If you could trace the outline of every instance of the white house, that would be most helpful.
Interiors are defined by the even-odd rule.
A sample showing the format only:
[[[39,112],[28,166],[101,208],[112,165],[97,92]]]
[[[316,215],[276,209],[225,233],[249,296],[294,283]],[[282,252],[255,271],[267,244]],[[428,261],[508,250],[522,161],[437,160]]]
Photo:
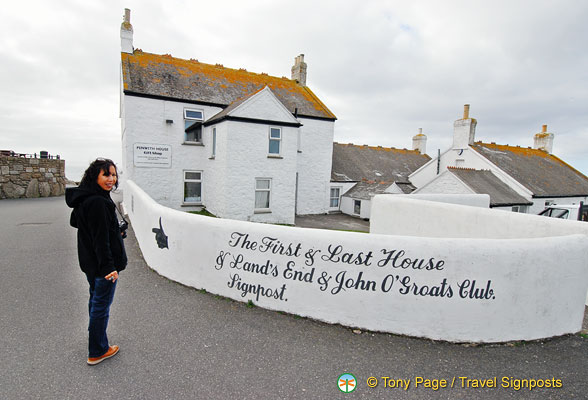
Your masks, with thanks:
[[[543,130],[534,136],[534,146],[526,148],[492,143],[475,142],[475,132],[477,121],[469,116],[469,105],[465,105],[463,118],[454,122],[453,146],[409,175],[410,180],[418,189],[413,193],[445,193],[460,194],[485,193],[490,195],[492,207],[536,214],[549,205],[554,203],[567,204],[588,200],[588,178],[551,153],[553,146],[553,134],[547,132],[547,126],[543,125]]]
[[[331,165],[335,116],[306,85],[306,65],[303,54],[296,57],[291,79],[249,72],[244,69],[231,69],[219,64],[214,65],[162,55],[147,53],[133,47],[133,29],[130,23],[130,12],[127,8],[121,28],[121,68],[120,109],[124,172],[121,178],[132,180],[158,202],[167,207],[189,211],[203,208],[220,217],[260,222],[294,224],[295,214],[315,214],[328,212]]]
[[[333,148],[330,199],[329,207],[331,212],[339,210],[343,213],[365,219],[370,219],[371,200],[374,195],[386,193],[393,194],[408,194],[417,188],[408,180],[407,176],[429,161],[430,157],[425,154],[426,136],[420,133],[413,138],[413,150],[390,148],[375,146],[334,143]]]

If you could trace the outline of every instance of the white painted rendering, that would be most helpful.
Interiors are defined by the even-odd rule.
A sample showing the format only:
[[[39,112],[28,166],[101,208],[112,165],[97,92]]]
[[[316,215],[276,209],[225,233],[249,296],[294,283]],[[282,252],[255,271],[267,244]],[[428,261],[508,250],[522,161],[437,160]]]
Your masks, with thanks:
[[[298,173],[297,214],[301,215],[312,214],[321,214],[329,212],[329,195],[331,172],[332,154],[334,134],[334,122],[300,117],[298,119],[303,125],[300,129],[300,151],[297,158],[297,169]]]
[[[123,200],[147,265],[167,278],[242,302],[252,301],[262,307],[362,329],[458,342],[498,342],[514,340],[530,340],[576,332],[581,329],[588,278],[585,256],[588,243],[586,235],[576,235],[535,239],[477,239],[394,236],[286,227],[191,215],[167,208],[155,202],[133,182],[128,181]],[[408,200],[405,196],[375,196],[396,202],[399,209],[393,215],[387,208],[381,212],[375,207],[373,213],[386,216],[388,225],[402,225],[404,220],[395,220],[393,216],[404,215],[414,224],[428,225],[430,221],[421,218],[423,201]],[[467,216],[475,220],[491,211],[472,207],[475,212]],[[409,260],[423,260],[425,269],[412,269]],[[161,226],[164,233],[158,246],[155,233]],[[453,205],[430,203],[439,210]],[[458,220],[457,215],[451,213],[448,218]],[[494,212],[511,218],[516,215]],[[338,290],[342,281],[344,290]]]
[[[205,122],[221,111],[221,107],[215,107],[124,95],[121,107],[124,178],[135,181],[158,203],[175,209],[197,210],[204,206],[212,213],[221,217],[261,222],[293,224],[295,213],[304,214],[325,213],[329,211],[329,188],[334,122],[300,118],[298,121],[273,94],[269,88],[265,88],[231,111],[228,116],[263,121],[259,123],[224,120],[203,128],[201,143],[184,142],[184,110],[191,109],[202,111]],[[167,144],[171,149],[169,167],[162,163],[156,168],[134,163],[137,143]],[[202,204],[183,204],[183,171],[202,171]],[[259,213],[254,210],[255,178],[272,178],[272,183],[270,212]],[[281,128],[280,155],[269,154],[269,127]],[[216,127],[216,155],[212,157],[212,129]],[[295,124],[299,121],[304,124],[301,128],[279,124]],[[296,179],[298,172],[298,194]],[[299,202],[296,208],[295,199]]]
[[[461,119],[454,122],[453,149],[467,149],[470,145],[474,143],[475,135],[475,130],[477,123],[476,119],[467,118],[465,119]]]
[[[130,23],[130,9],[126,8],[125,10],[125,14],[123,22],[121,25],[120,35],[121,41],[121,52],[133,54],[133,29]]]
[[[588,224],[584,222],[568,221],[521,213],[505,213],[492,209],[428,201],[414,198],[410,195],[406,196],[397,196],[377,195],[373,197],[372,218],[370,225],[370,232],[377,234],[447,238],[508,239],[531,238],[543,238],[579,234],[588,235]],[[395,224],[388,224],[392,219]]]
[[[466,185],[457,177],[449,171],[446,170],[437,177],[427,184],[414,191],[415,194],[475,194],[475,192]]]
[[[329,209],[330,212],[337,211],[342,211],[342,205],[343,195],[357,184],[356,182],[330,182],[330,185],[328,187]],[[332,188],[340,188],[339,205],[338,207],[330,207],[330,189]]]
[[[431,201],[445,203],[485,208],[490,208],[490,196],[486,194],[425,194],[412,192],[414,193],[401,195],[404,197],[409,197],[410,199]]]

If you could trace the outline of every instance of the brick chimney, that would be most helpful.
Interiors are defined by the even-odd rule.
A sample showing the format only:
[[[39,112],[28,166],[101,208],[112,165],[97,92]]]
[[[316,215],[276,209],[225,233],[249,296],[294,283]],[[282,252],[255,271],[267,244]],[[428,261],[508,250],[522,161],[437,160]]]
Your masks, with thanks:
[[[124,19],[121,25],[120,33],[121,43],[121,52],[133,54],[133,28],[130,22],[130,9],[125,8],[125,12]]]
[[[419,133],[412,138],[413,144],[413,150],[417,150],[420,154],[425,154],[426,152],[426,146],[427,136],[422,133],[422,128],[419,128]]]
[[[453,149],[467,149],[470,144],[471,146],[474,142],[475,136],[475,130],[477,123],[476,119],[470,118],[469,115],[469,111],[470,105],[466,104],[464,107],[464,111],[463,118],[455,121],[454,124]]]
[[[547,125],[542,125],[542,132],[535,134],[534,139],[534,144],[533,148],[543,150],[550,154],[551,154],[553,149],[554,133],[547,133]]]
[[[306,86],[307,65],[304,61],[304,54],[300,54],[299,56],[295,57],[295,63],[291,70],[291,79],[296,81],[302,86]]]

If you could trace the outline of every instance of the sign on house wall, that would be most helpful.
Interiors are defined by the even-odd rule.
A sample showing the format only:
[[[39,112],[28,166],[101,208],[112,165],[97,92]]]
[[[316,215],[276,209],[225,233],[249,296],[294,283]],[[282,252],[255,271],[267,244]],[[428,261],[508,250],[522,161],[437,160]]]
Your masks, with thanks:
[[[133,154],[134,166],[139,167],[164,168],[170,168],[171,164],[172,152],[171,145],[146,143],[135,143],[133,149]]]

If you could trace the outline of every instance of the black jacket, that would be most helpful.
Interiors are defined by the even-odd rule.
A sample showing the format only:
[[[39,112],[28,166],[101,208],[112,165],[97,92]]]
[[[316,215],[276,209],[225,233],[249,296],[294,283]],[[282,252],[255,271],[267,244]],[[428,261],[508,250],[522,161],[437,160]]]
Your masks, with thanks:
[[[66,204],[73,209],[70,219],[70,225],[78,229],[77,236],[78,257],[81,270],[91,277],[104,277],[114,271],[123,271],[128,263],[124,245],[115,211],[115,205],[110,196],[109,192],[102,190],[97,184],[96,187],[78,187],[66,189]]]

